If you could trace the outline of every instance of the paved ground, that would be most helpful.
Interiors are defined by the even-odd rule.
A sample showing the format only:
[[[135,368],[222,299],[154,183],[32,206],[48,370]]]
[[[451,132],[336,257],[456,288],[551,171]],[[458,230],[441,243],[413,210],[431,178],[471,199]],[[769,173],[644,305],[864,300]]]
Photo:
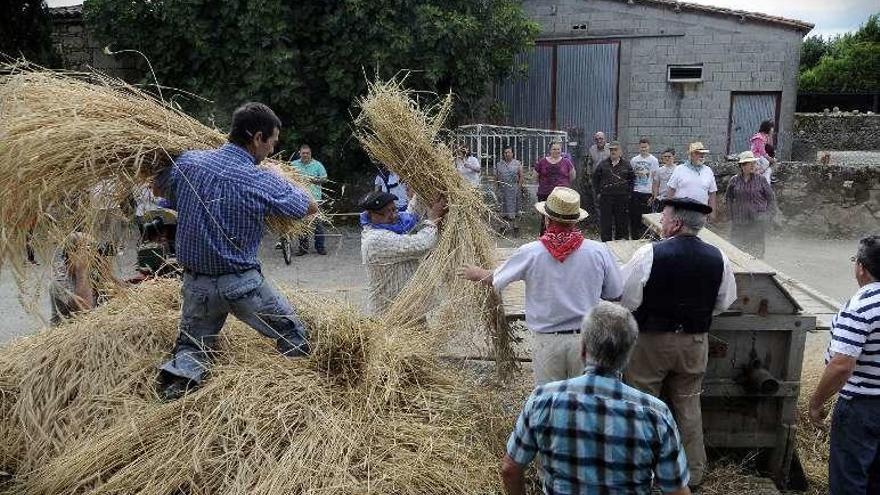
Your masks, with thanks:
[[[345,299],[356,305],[363,305],[366,274],[360,262],[359,234],[354,227],[344,227],[330,231],[331,236],[327,239],[328,255],[323,257],[313,253],[302,257],[296,257],[290,266],[284,265],[280,252],[273,249],[274,239],[267,238],[264,242],[261,254],[266,275],[278,283],[311,290],[328,291],[328,296]],[[841,301],[849,297],[856,289],[849,258],[855,252],[856,240],[835,241],[782,238],[771,237],[768,241],[767,263]],[[12,278],[7,270],[0,274],[0,317],[4,323],[0,327],[0,342],[31,332],[40,327],[39,317],[27,312],[22,305]],[[131,247],[116,261],[121,272],[126,273],[131,269],[134,251]],[[499,239],[499,245],[507,246],[516,245],[526,241],[534,234],[527,228],[521,239]],[[44,297],[38,304],[40,314],[48,318],[48,300]],[[34,267],[35,274],[44,267]],[[817,348],[825,346],[820,341]]]

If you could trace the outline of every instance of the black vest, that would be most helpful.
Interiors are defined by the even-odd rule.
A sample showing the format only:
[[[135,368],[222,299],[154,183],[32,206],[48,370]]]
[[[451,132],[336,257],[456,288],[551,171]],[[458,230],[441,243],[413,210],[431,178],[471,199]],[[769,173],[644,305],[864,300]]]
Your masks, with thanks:
[[[670,332],[703,333],[708,331],[711,324],[713,311],[723,276],[724,262],[720,250],[694,236],[684,235],[653,243],[653,262],[650,276],[644,288],[643,302],[634,313],[641,332]]]

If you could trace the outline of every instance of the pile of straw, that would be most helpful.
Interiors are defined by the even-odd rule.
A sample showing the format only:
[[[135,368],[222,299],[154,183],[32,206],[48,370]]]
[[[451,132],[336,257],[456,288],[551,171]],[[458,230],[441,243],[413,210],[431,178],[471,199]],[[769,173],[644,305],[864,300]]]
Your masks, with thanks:
[[[203,388],[172,403],[159,403],[151,386],[156,367],[173,344],[179,303],[177,282],[167,281],[139,286],[130,302],[114,301],[64,325],[22,339],[0,350],[0,468],[15,473],[10,494],[113,493],[169,495],[174,493],[357,494],[453,494],[496,493],[498,460],[510,420],[500,413],[491,394],[437,361],[434,340],[410,328],[389,326],[386,321],[366,319],[348,307],[307,297],[293,298],[312,333],[314,353],[307,359],[288,359],[277,354],[269,341],[235,321],[225,327],[219,355]]]
[[[443,222],[437,246],[423,262],[411,281],[385,313],[390,320],[408,318],[414,314],[423,314],[433,303],[439,306],[441,327],[461,333],[465,328],[489,328],[488,348],[502,376],[508,376],[514,368],[513,334],[504,314],[500,298],[491,288],[456,278],[456,268],[466,264],[490,267],[494,264],[494,247],[488,222],[490,213],[478,190],[472,187],[458,174],[453,165],[453,153],[438,137],[438,132],[448,117],[452,105],[451,94],[436,105],[423,110],[412,93],[403,89],[401,80],[371,82],[367,95],[359,100],[360,113],[356,118],[357,136],[363,147],[375,161],[384,164],[416,192],[418,199],[426,204],[445,199],[448,204],[448,212]]]
[[[62,73],[26,67],[5,66],[8,75],[0,77],[0,266],[11,265],[22,280],[24,274],[26,245],[30,244],[41,261],[49,262],[53,252],[71,232],[83,232],[98,240],[113,240],[110,226],[127,222],[127,215],[118,207],[129,203],[133,192],[171,164],[171,159],[186,150],[214,148],[227,142],[223,134],[202,124],[165,102],[124,82],[95,73]],[[274,219],[269,226],[296,236],[309,230],[308,222]],[[299,187],[306,182],[289,167],[286,178]]]

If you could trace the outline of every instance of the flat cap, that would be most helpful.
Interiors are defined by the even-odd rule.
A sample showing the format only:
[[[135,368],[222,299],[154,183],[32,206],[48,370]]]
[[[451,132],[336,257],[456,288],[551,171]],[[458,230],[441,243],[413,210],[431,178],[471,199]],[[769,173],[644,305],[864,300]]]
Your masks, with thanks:
[[[375,191],[370,193],[360,202],[359,207],[363,210],[372,211],[376,211],[380,210],[390,203],[399,199],[395,195],[387,192],[379,191]]]
[[[690,198],[684,197],[686,198],[671,198],[662,200],[660,203],[661,208],[665,208],[666,206],[670,206],[676,209],[681,209],[695,211],[707,215],[712,213],[713,209],[708,205]]]

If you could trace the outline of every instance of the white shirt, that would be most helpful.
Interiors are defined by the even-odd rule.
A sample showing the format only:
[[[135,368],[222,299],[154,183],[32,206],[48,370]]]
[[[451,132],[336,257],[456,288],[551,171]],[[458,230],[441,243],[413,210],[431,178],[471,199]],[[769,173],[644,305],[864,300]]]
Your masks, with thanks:
[[[659,162],[657,158],[650,154],[647,157],[643,157],[639,154],[632,158],[630,163],[635,177],[633,190],[636,192],[649,194],[652,193],[652,176],[655,170],[659,168]]]
[[[627,263],[621,269],[624,281],[621,305],[633,311],[642,305],[644,288],[651,274],[653,263],[653,244],[649,243],[638,249]],[[724,265],[722,278],[713,312],[716,315],[726,310],[737,298],[737,287],[730,262],[724,253],[720,251]]]
[[[836,352],[856,359],[857,363],[853,373],[839,393],[841,398],[848,399],[866,397],[880,397],[880,282],[873,282],[860,288],[832,320],[831,337],[825,356],[826,366]]]
[[[367,269],[368,275],[369,299],[372,311],[376,314],[383,312],[404,288],[418,268],[421,261],[437,243],[437,225],[430,221],[424,221],[420,230],[411,234],[398,234],[388,230],[365,226],[362,233],[361,249],[363,262]]]
[[[551,255],[540,241],[531,242],[520,247],[493,273],[493,286],[500,294],[510,283],[521,280],[525,282],[525,312],[526,324],[533,332],[542,333],[579,329],[583,318],[601,299],[613,300],[621,296],[622,284],[620,269],[605,244],[590,240],[584,240],[579,249],[568,256],[564,262],[560,262]]]
[[[388,188],[381,175],[377,175],[374,181],[374,185],[378,190],[395,195],[397,198],[395,202],[399,209],[406,209],[408,202],[408,198],[406,186],[401,182],[399,176],[391,172],[388,176]]]
[[[469,156],[463,160],[457,157],[455,163],[458,171],[470,184],[476,187],[480,186],[481,172],[481,167],[478,159],[473,156]]]
[[[698,172],[694,171],[686,160],[685,163],[676,167],[668,182],[668,187],[675,190],[675,198],[689,198],[707,205],[709,193],[713,193],[717,192],[717,188],[714,173],[710,167],[706,165],[702,165]]]

